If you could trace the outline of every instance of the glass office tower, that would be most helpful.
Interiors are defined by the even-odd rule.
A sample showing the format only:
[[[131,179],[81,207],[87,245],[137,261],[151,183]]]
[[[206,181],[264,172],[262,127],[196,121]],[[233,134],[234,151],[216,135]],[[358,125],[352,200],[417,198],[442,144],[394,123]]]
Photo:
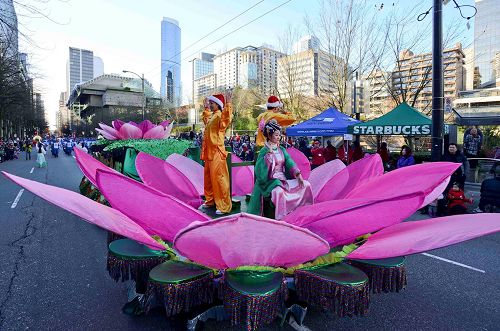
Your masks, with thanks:
[[[492,62],[495,56],[500,50],[500,0],[476,0],[475,5],[477,9],[477,15],[473,18],[475,19],[474,28],[474,40],[475,66],[479,67],[479,72],[481,76],[481,83],[484,84],[495,80],[495,73],[492,69]]]
[[[161,23],[161,90],[160,88],[161,95],[176,106],[180,105],[181,99],[181,30],[177,20],[170,18],[164,17]]]

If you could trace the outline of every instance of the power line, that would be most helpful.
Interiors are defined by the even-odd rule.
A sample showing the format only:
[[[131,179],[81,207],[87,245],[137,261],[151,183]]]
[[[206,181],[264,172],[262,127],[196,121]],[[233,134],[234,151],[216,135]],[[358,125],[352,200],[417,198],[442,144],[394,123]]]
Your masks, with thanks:
[[[245,27],[261,18],[274,11],[288,3],[292,1],[293,0],[288,0],[271,9],[252,20],[226,34],[223,36],[207,45],[206,45],[195,52],[186,57],[181,60],[181,62],[197,54],[201,51],[210,46],[221,40]],[[157,66],[155,69],[158,68]]]
[[[265,1],[266,0],[261,0],[237,15],[227,21],[218,27],[208,33],[196,41],[189,45],[179,52],[174,55],[170,58],[166,60],[165,60],[161,59],[162,62],[167,61],[166,62],[171,60],[193,46],[212,34],[217,31],[244,14],[252,9],[261,3]],[[148,73],[155,70],[162,65],[160,63],[160,65],[145,73]]]
[[[252,20],[245,24],[230,32],[218,39],[200,49],[196,52],[184,58],[182,61],[187,59],[196,54],[202,50],[212,45],[239,30],[245,27],[259,19],[268,14],[279,8],[292,1],[293,0],[288,0],[284,2],[268,11]]]

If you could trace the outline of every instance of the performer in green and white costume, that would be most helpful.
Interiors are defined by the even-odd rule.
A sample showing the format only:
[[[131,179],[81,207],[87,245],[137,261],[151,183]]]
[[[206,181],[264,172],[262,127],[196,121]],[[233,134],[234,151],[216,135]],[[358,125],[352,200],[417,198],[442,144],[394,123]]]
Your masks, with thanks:
[[[255,174],[256,180],[248,210],[250,214],[263,215],[263,198],[270,198],[275,207],[275,219],[279,220],[298,207],[304,205],[312,204],[313,200],[313,196],[310,183],[303,179],[299,169],[285,149],[279,145],[281,134],[281,128],[274,119],[266,123],[263,133],[267,140],[264,147],[260,151],[255,167]]]

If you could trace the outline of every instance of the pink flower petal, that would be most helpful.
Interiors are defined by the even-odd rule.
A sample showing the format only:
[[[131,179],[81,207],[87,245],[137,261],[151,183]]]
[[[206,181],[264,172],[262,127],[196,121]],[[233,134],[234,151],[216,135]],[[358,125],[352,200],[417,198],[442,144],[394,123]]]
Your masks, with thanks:
[[[164,126],[162,127],[167,128],[169,126],[170,122],[169,120],[164,120],[166,121],[162,121],[159,125]]]
[[[346,196],[346,198],[371,198],[384,197],[388,198],[392,196],[417,192],[423,192],[425,196],[431,196],[426,199],[422,203],[428,203],[430,198],[436,198],[441,193],[436,190],[437,187],[444,189],[443,184],[460,165],[459,163],[443,162],[433,162],[405,167],[392,171],[380,176],[367,181],[353,188]]]
[[[165,130],[163,126],[156,126],[144,133],[143,138],[146,139],[163,139],[165,135]]]
[[[346,167],[344,163],[340,159],[335,159],[324,164],[312,170],[308,180],[311,184],[313,195],[315,198],[322,190],[325,186],[335,175]]]
[[[143,121],[139,124],[139,128],[142,130],[143,134],[143,135],[148,131],[154,128],[156,126],[150,121],[148,120],[144,120],[146,121]]]
[[[116,138],[112,140],[120,139],[120,136],[119,131],[118,131],[112,127],[109,126],[102,123],[99,123],[99,127],[100,126],[102,130],[106,131],[109,135],[111,135],[115,137]]]
[[[287,149],[286,150],[297,166],[300,170],[303,178],[307,180],[309,177],[311,172],[311,168],[310,163],[308,159],[302,152],[297,149],[293,147]]]
[[[253,189],[254,183],[254,166],[244,166],[240,167],[232,167],[232,196],[244,196],[247,194],[251,194]],[[239,157],[234,154],[231,154],[232,163],[239,163],[243,162]]]
[[[97,183],[96,176],[97,169],[100,169],[119,174],[118,172],[111,168],[105,165],[87,153],[86,153],[79,148],[74,149],[76,161],[83,174],[88,178],[91,183],[97,187]]]
[[[116,120],[112,121],[112,126],[118,131],[125,122],[122,121],[118,119],[114,119]]]
[[[171,196],[162,193],[130,178],[98,169],[97,174],[97,180],[100,190],[112,206],[126,215],[146,230],[149,234],[157,234],[164,240],[173,242],[175,236],[179,231],[187,226],[194,221],[206,221],[211,218]]]
[[[166,127],[165,134],[164,138],[166,138],[170,137],[171,131],[173,129],[174,121],[173,121]]]
[[[202,203],[201,196],[203,193],[203,185],[200,193],[190,180],[194,177],[193,176],[184,174],[175,167],[165,161],[145,153],[141,152],[137,155],[137,157],[135,162],[137,171],[143,183],[161,192],[175,197],[194,208],[198,208]],[[203,175],[203,168],[201,168],[201,172]]]
[[[95,225],[144,244],[154,249],[164,250],[164,247],[151,238],[149,234],[140,226],[122,213],[114,209],[87,198],[78,193],[68,190],[49,185],[44,184],[29,180],[6,173],[2,172],[4,176],[47,201],[72,213]]]
[[[320,202],[338,199],[343,199],[350,192],[358,186],[367,182],[373,178],[380,176],[384,173],[383,165],[380,157],[377,153],[366,157],[351,164],[339,172],[329,180],[317,194],[315,198],[315,202]]]
[[[482,236],[500,231],[500,214],[486,214],[460,215],[417,221],[400,223],[384,229],[376,233],[369,237],[366,243],[347,256],[352,259],[382,259],[419,253],[451,245]]]
[[[306,228],[317,234],[329,242],[331,246],[341,245],[351,243],[358,237],[365,234],[374,232],[402,221],[413,214],[419,207],[424,199],[423,194],[417,193],[406,195],[400,195],[390,198],[380,197],[376,199],[355,199],[333,200],[315,204],[312,206],[306,206],[300,207],[282,219],[282,221],[298,226]]]
[[[204,170],[203,166],[191,159],[183,156],[179,154],[173,153],[165,160],[179,171],[185,175],[189,179],[196,189],[200,196],[204,194]]]
[[[243,266],[263,266],[286,267],[292,266],[312,260],[321,255],[326,254],[329,250],[329,245],[320,237],[305,229],[282,222],[244,213],[240,213],[202,223],[196,222],[179,232],[174,241],[174,247],[181,255],[195,262],[215,269],[232,268]]]
[[[95,130],[101,134],[105,139],[111,140],[115,140],[120,139],[116,137],[101,129],[97,128]]]
[[[120,134],[121,139],[125,140],[126,139],[141,139],[142,137],[142,131],[138,127],[133,125],[129,123],[124,123],[121,127],[119,132]]]

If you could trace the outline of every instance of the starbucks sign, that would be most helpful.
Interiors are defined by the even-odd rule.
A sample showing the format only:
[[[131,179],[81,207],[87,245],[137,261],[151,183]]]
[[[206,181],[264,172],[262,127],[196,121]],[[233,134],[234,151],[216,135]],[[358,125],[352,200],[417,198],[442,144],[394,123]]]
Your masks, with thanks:
[[[425,125],[400,125],[368,126],[352,126],[352,134],[371,135],[408,135],[412,136],[417,135],[431,135],[431,125],[427,124]]]

